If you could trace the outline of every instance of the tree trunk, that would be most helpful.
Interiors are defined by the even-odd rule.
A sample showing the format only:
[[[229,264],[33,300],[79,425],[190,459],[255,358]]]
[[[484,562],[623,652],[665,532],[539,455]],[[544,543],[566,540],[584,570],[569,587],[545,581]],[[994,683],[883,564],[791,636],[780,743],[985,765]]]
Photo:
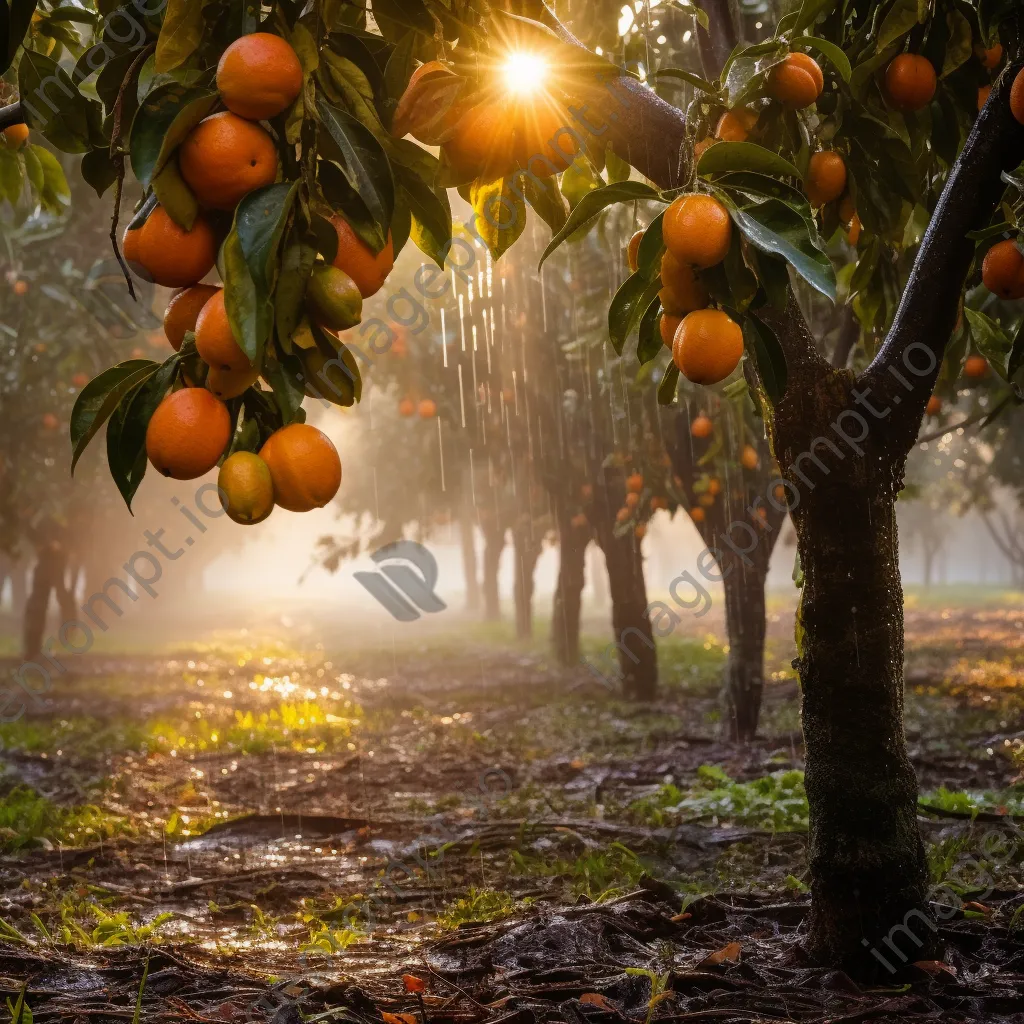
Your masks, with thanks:
[[[631,534],[616,538],[612,537],[609,530],[602,543],[607,565],[612,608],[612,624],[615,643],[618,647],[619,663],[624,696],[633,699],[651,702],[656,696],[658,676],[656,647],[648,611],[648,602],[640,547]]]
[[[489,621],[497,621],[501,619],[499,581],[498,577],[501,557],[506,541],[504,528],[486,524],[484,528],[485,544],[483,558],[483,573],[482,590],[484,602],[484,620]]]
[[[553,601],[552,642],[557,660],[562,666],[570,667],[578,664],[580,657],[580,629],[582,594],[585,583],[586,552],[590,538],[589,528],[574,527],[568,516],[559,516],[559,562],[558,577]]]
[[[533,624],[533,602],[536,565],[541,552],[541,545],[535,534],[532,519],[529,524],[521,527],[513,531],[513,544],[515,559],[514,595],[516,634],[518,639],[523,640],[532,638]]]
[[[758,725],[764,685],[764,658],[766,627],[765,588],[767,560],[758,559],[753,567],[738,566],[724,579],[726,623],[729,651],[723,679],[722,696],[725,734],[733,741],[746,743],[754,739]]]
[[[480,584],[479,584],[474,525],[471,516],[464,512],[459,519],[461,552],[466,594],[465,607],[467,611],[475,611],[479,609],[480,603]]]
[[[23,625],[23,655],[30,661],[41,654],[51,592],[55,591],[59,594],[63,592],[66,555],[62,547],[54,543],[39,544],[37,561],[31,573],[30,592],[25,603]]]

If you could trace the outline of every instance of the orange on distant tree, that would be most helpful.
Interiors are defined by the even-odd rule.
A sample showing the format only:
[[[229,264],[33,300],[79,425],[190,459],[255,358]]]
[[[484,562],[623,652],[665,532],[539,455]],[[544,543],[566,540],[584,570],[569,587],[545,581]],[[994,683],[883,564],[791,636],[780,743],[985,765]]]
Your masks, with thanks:
[[[431,399],[422,399],[418,405],[418,413],[421,418],[426,419],[433,418],[437,413],[437,407],[435,401]]]
[[[453,134],[440,148],[456,174],[468,180],[483,176],[498,178],[510,172],[515,167],[515,128],[506,106],[496,101],[487,100],[471,108],[461,116],[453,130]]]
[[[682,321],[682,317],[672,314],[663,312],[659,318],[659,327],[661,339],[665,347],[671,349],[674,341],[675,334]]]
[[[695,144],[694,151],[694,160],[698,163],[705,152],[720,140],[711,137],[707,137]]]
[[[324,506],[332,500],[339,489],[342,477],[342,467],[336,448],[327,436],[317,428],[305,423],[293,423],[273,433],[263,446],[259,454],[268,465],[273,482],[275,502],[287,511],[304,512]]]
[[[236,340],[227,314],[223,289],[218,289],[203,307],[197,320],[195,331],[196,348],[201,358],[212,368],[228,371],[244,371],[252,367],[251,362]]]
[[[206,386],[215,396],[224,401],[240,396],[257,382],[260,372],[258,368],[248,365],[244,368],[235,370],[230,369],[226,370],[216,367],[210,368],[206,381]]]
[[[218,491],[222,505],[231,521],[245,525],[252,525],[264,521],[274,509],[274,491],[272,477],[268,466],[260,456],[248,451],[239,451],[229,456],[222,465],[218,477]]]
[[[637,524],[634,530],[634,535],[637,540],[641,540],[645,537],[647,530],[646,524]]]
[[[20,297],[25,295],[29,290],[29,283],[23,279],[15,281],[12,288],[15,294]]]
[[[885,87],[889,100],[896,109],[905,112],[913,112],[924,108],[931,102],[937,87],[937,79],[934,67],[927,58],[919,54],[904,53],[897,56],[888,66],[885,73]]]
[[[592,485],[588,484],[581,485],[581,498],[584,500],[590,500],[593,495],[593,490]]]
[[[692,312],[685,317],[676,334],[673,346],[673,360],[683,375],[694,384],[711,385],[722,381],[734,371],[743,354],[743,340],[742,329],[725,313],[719,310],[708,309]]]
[[[1014,117],[1019,123],[1024,124],[1024,69],[1017,74],[1011,87],[1010,100],[1010,106]]]
[[[42,423],[45,429],[50,430],[56,430],[59,426],[59,419],[52,413],[47,412],[42,416]]]
[[[980,112],[988,101],[992,91],[992,85],[985,85],[980,87],[979,87],[977,95],[977,109]]]
[[[178,291],[171,298],[164,314],[163,321],[164,334],[175,351],[180,350],[185,334],[190,331],[194,332],[199,314],[211,297],[219,290],[219,286],[199,284]]]
[[[862,231],[862,225],[858,215],[854,214],[850,222],[845,231],[847,241],[852,245],[857,245]]]
[[[631,493],[639,494],[643,488],[644,480],[642,474],[638,473],[632,473],[626,480],[627,491]]]
[[[616,521],[621,524],[627,522],[632,516],[630,509],[626,507],[621,507],[616,514]]]
[[[929,397],[926,407],[926,415],[931,416],[936,416],[942,411],[942,401],[938,396],[934,395]]]
[[[196,479],[214,468],[230,441],[232,426],[227,406],[205,389],[188,387],[173,393],[164,398],[150,419],[146,435],[146,449],[149,460],[156,470],[164,476],[181,480]]]
[[[750,445],[745,445],[741,452],[740,461],[742,466],[748,470],[754,470],[759,466],[760,460],[756,449]]]
[[[20,123],[9,126],[2,131],[2,135],[4,144],[8,149],[15,150],[21,149],[27,141],[29,136],[29,128],[25,123]]]
[[[705,521],[706,515],[704,509],[698,506],[696,506],[690,509],[689,514],[694,523],[701,523]]]
[[[416,405],[411,398],[403,398],[399,403],[398,409],[400,416],[407,418],[413,416],[416,410]]]
[[[984,257],[982,271],[982,280],[987,289],[1004,300],[1015,300],[1024,298],[1024,256],[1013,240],[1003,240],[991,247]]]
[[[668,499],[663,496],[652,496],[650,503],[651,509],[654,511],[668,509],[669,505]]]
[[[143,270],[154,283],[167,287],[178,288],[196,284],[213,269],[217,252],[217,241],[210,223],[201,215],[196,218],[191,230],[187,231],[177,225],[159,204],[153,210],[142,226],[126,230],[122,243],[125,259]]]
[[[629,491],[625,496],[624,504],[626,508],[633,510],[638,506],[640,499],[639,495]]]
[[[713,197],[701,194],[688,194],[676,198],[664,213],[662,230],[665,246],[679,262],[700,268],[706,268],[721,262],[729,251],[732,234],[731,218],[725,206]]]
[[[981,355],[975,354],[968,357],[964,364],[964,373],[968,378],[977,379],[983,378],[988,375],[989,367],[988,361]]]
[[[626,259],[629,270],[634,273],[638,270],[638,251],[644,235],[642,230],[633,234],[629,241],[626,252]]]
[[[717,496],[721,491],[721,482],[716,478],[711,478],[708,483],[707,492],[713,496]]]
[[[226,48],[218,64],[216,79],[217,88],[225,105],[232,113],[250,120],[264,120],[276,116],[292,104],[302,90],[303,80],[302,66],[295,51],[285,39],[271,33],[255,32],[241,37]]]
[[[819,98],[824,86],[824,78],[820,67],[814,59],[802,52],[790,52],[784,60],[769,71],[766,84],[771,96],[788,107],[795,109],[801,109],[811,105]]]
[[[841,156],[833,151],[820,151],[812,155],[809,162],[805,184],[805,190],[812,206],[820,207],[839,198],[846,188],[847,178],[846,166]]]
[[[90,378],[88,374],[78,372],[72,378],[72,383],[75,388],[82,388],[89,383]]]
[[[333,266],[345,272],[355,282],[363,299],[369,298],[381,289],[394,266],[394,248],[390,231],[384,249],[376,254],[363,242],[344,218],[334,214],[330,220],[336,231],[338,244]]]
[[[979,45],[976,49],[978,56],[986,70],[993,70],[998,66],[1002,59],[1004,50],[1002,45],[998,42],[989,48],[985,48]]]
[[[701,505],[706,508],[710,508],[714,506],[716,496],[708,491],[699,496],[698,500]]]
[[[715,136],[718,140],[738,142],[746,141],[752,128],[756,125],[758,118],[757,113],[741,107],[723,113],[716,124]]]
[[[713,422],[705,415],[700,413],[691,423],[690,428],[690,432],[693,437],[700,439],[704,439],[710,436],[713,431]]]
[[[275,182],[278,169],[278,155],[274,140],[262,127],[229,111],[222,111],[204,119],[188,135],[179,148],[178,157],[182,176],[202,206],[230,211],[248,192]]]
[[[659,295],[663,307],[667,312],[677,315],[684,315],[698,309],[704,308],[709,303],[709,294],[706,287],[691,266],[679,260],[669,249],[663,253],[660,268],[660,272],[663,288]]]

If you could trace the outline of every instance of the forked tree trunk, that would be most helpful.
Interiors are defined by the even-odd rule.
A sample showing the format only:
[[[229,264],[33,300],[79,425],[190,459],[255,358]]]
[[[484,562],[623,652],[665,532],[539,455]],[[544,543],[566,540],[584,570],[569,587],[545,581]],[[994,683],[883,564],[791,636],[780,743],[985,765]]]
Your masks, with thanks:
[[[485,546],[483,556],[483,570],[482,591],[484,603],[484,617],[486,621],[498,621],[501,616],[500,606],[499,575],[500,562],[506,541],[504,528],[491,524],[484,524]]]
[[[475,611],[479,609],[480,603],[480,582],[479,584],[474,524],[470,515],[464,512],[459,519],[461,554],[464,577],[465,593],[465,607],[467,611]]]
[[[514,592],[516,635],[519,640],[529,639],[532,635],[533,625],[533,603],[536,565],[541,552],[541,545],[536,535],[531,521],[529,525],[513,531],[513,546],[515,559],[514,574]]]
[[[582,594],[585,583],[585,568],[587,547],[590,539],[590,529],[573,526],[568,516],[560,516],[558,524],[559,530],[559,563],[557,583],[553,600],[552,633],[552,642],[558,663],[569,668],[579,663],[580,656],[580,630]]]
[[[726,623],[729,651],[723,677],[722,696],[724,730],[729,739],[738,742],[749,742],[756,736],[763,698],[766,625],[765,586],[766,566],[759,561],[752,567],[742,566],[727,576],[724,582]]]
[[[23,625],[23,653],[25,658],[30,660],[41,654],[51,593],[56,592],[59,596],[64,590],[64,575],[66,563],[66,553],[61,545],[47,542],[39,544],[37,561],[31,573],[30,592],[25,603]]]

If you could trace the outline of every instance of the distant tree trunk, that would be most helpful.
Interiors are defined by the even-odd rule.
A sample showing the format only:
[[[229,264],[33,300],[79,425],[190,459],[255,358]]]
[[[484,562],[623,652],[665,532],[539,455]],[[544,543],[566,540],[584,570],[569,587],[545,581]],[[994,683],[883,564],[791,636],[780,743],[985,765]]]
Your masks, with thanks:
[[[23,625],[23,651],[25,658],[32,659],[41,654],[51,592],[55,591],[60,595],[65,591],[64,576],[67,555],[63,546],[55,542],[39,543],[37,561],[31,573],[31,588],[25,605]]]
[[[485,521],[483,528],[485,543],[483,558],[483,577],[482,588],[484,603],[484,617],[486,621],[498,621],[501,617],[499,583],[499,567],[506,540],[504,527]]]
[[[729,644],[729,653],[723,677],[722,697],[726,735],[733,741],[747,742],[753,739],[757,730],[763,694],[765,637],[766,633],[765,578],[767,566],[760,558],[753,567],[736,566],[724,581],[727,632]]]
[[[552,624],[552,642],[557,660],[561,665],[569,667],[576,665],[580,658],[580,628],[582,593],[585,583],[586,553],[591,534],[588,527],[573,527],[569,515],[560,515],[558,521],[559,543],[559,560],[558,577],[554,596]]]
[[[461,551],[465,585],[465,607],[467,611],[475,611],[479,609],[480,603],[480,588],[475,541],[475,533],[474,526],[471,516],[464,510],[459,519]]]
[[[536,565],[541,552],[541,545],[531,518],[529,524],[523,524],[513,531],[513,546],[515,559],[514,574],[514,591],[516,634],[518,639],[527,639],[532,636],[533,618],[533,602]]]

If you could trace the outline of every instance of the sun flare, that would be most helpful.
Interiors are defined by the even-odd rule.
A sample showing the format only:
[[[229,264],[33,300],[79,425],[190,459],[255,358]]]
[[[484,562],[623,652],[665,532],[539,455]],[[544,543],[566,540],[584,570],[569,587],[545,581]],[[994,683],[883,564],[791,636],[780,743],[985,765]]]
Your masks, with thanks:
[[[517,95],[528,95],[538,92],[544,86],[549,70],[548,62],[540,55],[526,51],[517,51],[510,54],[502,65],[501,69],[507,91]]]

